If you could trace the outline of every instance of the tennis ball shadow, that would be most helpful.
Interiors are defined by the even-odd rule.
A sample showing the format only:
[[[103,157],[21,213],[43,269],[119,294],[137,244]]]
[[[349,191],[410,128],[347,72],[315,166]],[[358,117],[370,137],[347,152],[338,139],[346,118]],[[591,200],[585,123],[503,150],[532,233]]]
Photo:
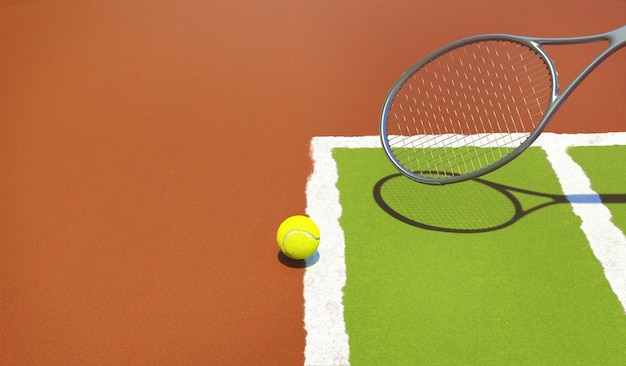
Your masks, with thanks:
[[[278,254],[278,260],[284,265],[288,267],[295,268],[306,268],[312,266],[318,262],[320,258],[319,250],[317,251],[309,257],[305,259],[301,260],[296,260],[288,257],[283,253],[279,249]]]

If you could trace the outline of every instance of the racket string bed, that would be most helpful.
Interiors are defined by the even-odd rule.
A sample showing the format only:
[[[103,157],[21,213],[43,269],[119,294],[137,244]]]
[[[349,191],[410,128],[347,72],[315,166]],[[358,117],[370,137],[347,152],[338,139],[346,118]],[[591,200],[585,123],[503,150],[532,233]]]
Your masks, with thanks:
[[[481,169],[500,159],[525,141],[540,121],[550,99],[552,79],[544,60],[531,49],[524,45],[509,41],[479,41],[453,49],[428,62],[408,77],[398,91],[390,109],[387,134],[392,152],[400,163],[409,170],[416,172],[425,172],[435,178],[468,173]]]

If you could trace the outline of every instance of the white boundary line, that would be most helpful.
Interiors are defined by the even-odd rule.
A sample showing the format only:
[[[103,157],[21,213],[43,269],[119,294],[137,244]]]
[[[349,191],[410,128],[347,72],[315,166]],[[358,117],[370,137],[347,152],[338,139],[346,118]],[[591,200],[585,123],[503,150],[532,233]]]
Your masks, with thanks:
[[[308,181],[306,190],[307,204],[306,212],[318,225],[322,234],[320,244],[318,261],[306,269],[304,277],[304,323],[307,332],[305,350],[305,365],[311,366],[349,365],[349,346],[343,313],[343,289],[346,279],[344,233],[339,224],[342,209],[339,200],[339,192],[336,186],[338,178],[337,165],[332,156],[332,149],[339,147],[379,147],[380,143],[377,137],[313,137],[311,144],[311,153],[314,164],[314,169]]]
[[[339,224],[342,209],[339,200],[339,192],[336,186],[338,179],[337,166],[331,151],[336,148],[380,148],[379,136],[362,136],[358,137],[314,137],[311,142],[311,155],[313,162],[313,170],[306,187],[307,206],[306,213],[319,225],[322,236],[317,261],[306,268],[304,276],[304,322],[306,333],[305,366],[349,365],[349,339],[344,322],[343,289],[346,277],[344,233]],[[610,220],[610,213],[606,206],[572,203],[573,210],[582,220],[581,228],[587,237],[594,253],[605,270],[605,275],[626,312],[626,237]],[[597,146],[626,145],[626,132],[595,134],[563,134],[543,133],[533,145],[542,147],[546,152],[565,194],[596,194],[590,187],[590,183],[584,172],[566,153],[567,146]]]
[[[570,201],[574,213],[581,218],[581,228],[588,240],[594,254],[603,267],[605,276],[617,297],[626,313],[626,236],[611,220],[612,214],[604,204],[589,204]],[[541,144],[566,196],[582,194],[597,196],[591,202],[601,202],[600,196],[591,187],[591,183],[584,171],[571,157],[562,145],[548,143],[551,139],[547,139],[546,143]],[[585,140],[584,136],[579,134],[577,144],[571,146],[603,146],[616,145],[611,136],[607,141],[594,135]],[[622,144],[626,144],[626,140],[622,140]]]

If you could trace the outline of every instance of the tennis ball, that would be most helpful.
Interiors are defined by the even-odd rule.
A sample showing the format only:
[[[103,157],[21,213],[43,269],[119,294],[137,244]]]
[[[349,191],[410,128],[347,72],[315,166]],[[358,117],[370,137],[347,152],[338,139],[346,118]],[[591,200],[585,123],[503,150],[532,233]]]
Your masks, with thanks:
[[[290,258],[298,260],[304,259],[309,257],[318,249],[320,240],[320,233],[316,223],[307,216],[295,215],[284,220],[280,225],[277,231],[277,242],[281,252]]]

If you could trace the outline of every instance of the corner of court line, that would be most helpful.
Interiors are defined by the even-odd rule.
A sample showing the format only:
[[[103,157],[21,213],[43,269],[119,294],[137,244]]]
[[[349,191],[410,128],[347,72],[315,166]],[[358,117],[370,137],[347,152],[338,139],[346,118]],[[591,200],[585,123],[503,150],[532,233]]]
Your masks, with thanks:
[[[307,182],[306,191],[306,213],[319,225],[321,236],[319,250],[319,260],[306,268],[304,275],[304,324],[306,332],[305,355],[305,366],[324,365],[349,365],[349,339],[344,318],[343,289],[346,283],[346,270],[344,233],[339,222],[342,213],[337,186],[338,178],[338,167],[332,156],[333,149],[340,148],[379,147],[378,136],[348,137],[329,137],[312,137],[310,148],[313,170]]]
[[[588,240],[594,254],[603,268],[605,276],[626,314],[626,235],[611,221],[612,215],[609,209],[603,204],[592,204],[578,203],[570,201],[573,211],[581,220],[581,229]],[[545,133],[537,140],[537,144],[543,148],[565,195],[589,194],[597,197],[596,202],[601,202],[599,194],[591,188],[591,182],[581,166],[577,164],[567,152],[569,147],[578,146],[599,146],[626,145],[626,133],[618,133],[590,134],[557,134]]]

